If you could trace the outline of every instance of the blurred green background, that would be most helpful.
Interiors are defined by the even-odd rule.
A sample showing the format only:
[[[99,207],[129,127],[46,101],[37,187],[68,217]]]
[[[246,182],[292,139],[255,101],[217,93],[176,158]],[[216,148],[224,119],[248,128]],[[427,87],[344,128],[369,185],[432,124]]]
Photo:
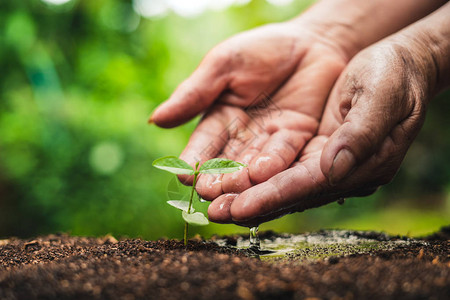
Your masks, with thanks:
[[[25,237],[62,231],[78,235],[114,235],[155,239],[161,237],[182,238],[183,225],[179,211],[165,204],[167,186],[173,177],[150,166],[156,157],[179,154],[196,124],[196,120],[176,129],[166,130],[146,125],[151,110],[168,97],[177,85],[192,72],[206,52],[217,43],[238,32],[271,22],[283,21],[296,15],[314,1],[264,0],[245,1],[227,0],[214,1],[154,0],[121,1],[117,0],[28,0],[14,1],[0,1],[0,237],[15,236]],[[324,207],[288,216],[262,225],[261,230],[300,232],[328,228],[371,229],[406,235],[423,235],[450,223],[450,127],[448,123],[450,108],[450,93],[443,93],[433,101],[423,130],[410,151],[396,179],[371,197],[350,199],[342,206],[333,203]],[[247,232],[246,228],[230,225],[211,225],[190,230],[205,235]],[[207,204],[196,204],[197,208],[206,209]]]

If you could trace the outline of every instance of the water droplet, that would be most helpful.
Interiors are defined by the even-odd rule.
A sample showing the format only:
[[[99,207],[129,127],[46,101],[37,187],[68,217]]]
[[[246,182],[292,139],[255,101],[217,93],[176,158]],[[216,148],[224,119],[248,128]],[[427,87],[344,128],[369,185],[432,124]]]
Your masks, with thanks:
[[[345,198],[339,198],[337,201],[337,202],[339,205],[343,205],[345,202]]]
[[[250,235],[249,239],[250,241],[249,250],[256,252],[258,252],[261,250],[260,247],[260,240],[258,234],[259,227],[257,226],[250,228]]]
[[[220,175],[218,175],[212,178],[215,180],[212,182],[212,185],[214,185],[222,182],[222,177],[223,177],[221,173]]]
[[[259,157],[256,162],[256,165],[260,165],[261,163],[265,163],[271,160],[272,158],[269,156],[261,156],[263,157]]]

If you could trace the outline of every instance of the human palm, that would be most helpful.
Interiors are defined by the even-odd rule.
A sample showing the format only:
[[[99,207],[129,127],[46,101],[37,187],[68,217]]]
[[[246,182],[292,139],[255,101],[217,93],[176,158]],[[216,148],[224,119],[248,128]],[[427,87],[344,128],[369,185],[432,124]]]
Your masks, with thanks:
[[[218,45],[208,54],[194,73],[178,87],[169,100],[162,104],[153,114],[152,121],[163,127],[173,127],[185,122],[201,112],[206,112],[180,157],[192,164],[215,157],[224,157],[244,163],[249,166],[241,171],[219,177],[208,175],[200,177],[196,189],[204,199],[213,200],[225,193],[238,193],[263,182],[289,167],[294,161],[298,160],[303,148],[316,134],[327,97],[335,81],[348,60],[338,46],[330,40],[323,38],[320,33],[290,22],[261,27],[238,35]]]

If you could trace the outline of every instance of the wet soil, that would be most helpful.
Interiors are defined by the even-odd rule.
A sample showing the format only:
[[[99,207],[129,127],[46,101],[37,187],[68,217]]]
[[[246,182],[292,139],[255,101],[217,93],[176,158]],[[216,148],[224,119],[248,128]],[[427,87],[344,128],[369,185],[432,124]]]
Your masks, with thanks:
[[[209,241],[191,240],[186,250],[181,241],[172,240],[146,241],[138,239],[127,239],[118,241],[113,237],[96,238],[76,237],[65,235],[50,235],[27,240],[16,239],[0,240],[0,299],[207,299],[403,299],[447,299],[450,294],[450,237],[448,228],[432,236],[419,240],[406,239],[375,233],[351,232],[351,236],[363,235],[363,239],[375,242],[393,242],[389,248],[367,248],[363,251],[337,252],[315,259],[295,260],[295,253],[286,259],[274,262],[266,262],[245,251],[227,246],[218,246],[217,237]],[[281,236],[270,232],[261,234],[262,239],[273,240]],[[236,244],[239,236],[219,239],[229,245]],[[314,234],[329,236],[327,231]],[[316,251],[314,246],[303,251]]]

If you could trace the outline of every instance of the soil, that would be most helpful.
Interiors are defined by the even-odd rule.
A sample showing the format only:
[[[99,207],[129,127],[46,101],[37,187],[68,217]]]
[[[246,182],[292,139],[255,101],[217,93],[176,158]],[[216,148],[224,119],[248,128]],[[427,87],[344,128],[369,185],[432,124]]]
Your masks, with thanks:
[[[225,299],[439,299],[448,299],[450,292],[450,228],[444,228],[441,232],[421,240],[404,239],[375,233],[354,233],[372,241],[403,240],[386,249],[369,249],[360,253],[331,255],[312,260],[293,261],[292,257],[274,262],[263,261],[245,251],[227,246],[219,246],[214,240],[204,241],[199,238],[190,241],[186,249],[180,241],[170,240],[148,241],[137,239],[117,240],[111,236],[100,238],[75,237],[63,234],[45,236],[27,240],[18,239],[0,240],[0,299]],[[262,233],[261,238],[276,238],[275,233]],[[239,237],[226,237],[227,244],[234,244]]]

